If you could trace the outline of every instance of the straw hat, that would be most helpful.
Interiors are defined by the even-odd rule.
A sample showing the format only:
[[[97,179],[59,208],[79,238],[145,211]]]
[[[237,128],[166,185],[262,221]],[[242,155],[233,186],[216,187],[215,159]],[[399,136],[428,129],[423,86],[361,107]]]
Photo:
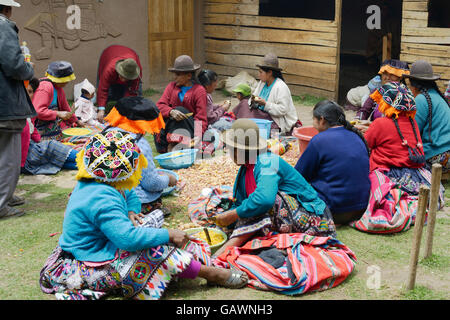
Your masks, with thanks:
[[[192,72],[197,70],[201,68],[200,64],[194,64],[194,63],[191,57],[187,55],[181,55],[175,59],[174,65],[173,67],[168,69],[168,71],[173,72]]]
[[[0,0],[0,5],[15,7],[21,7],[21,6],[18,2],[11,0]]]
[[[279,63],[278,58],[277,56],[271,53],[265,55],[261,64],[257,64],[256,66],[260,68],[267,68],[278,71],[284,70],[283,69],[279,67]]]
[[[84,179],[92,179],[101,183],[106,183],[117,189],[131,189],[137,186],[142,178],[142,169],[147,167],[148,163],[132,136],[128,133],[121,132],[116,130],[112,130],[94,135],[77,155],[77,160],[78,172],[76,178],[77,180]]]
[[[238,119],[233,123],[232,127],[221,135],[221,141],[226,145],[237,149],[246,150],[262,150],[267,148],[267,140],[261,137],[260,136],[259,128],[257,124],[253,121],[249,119]]]
[[[118,74],[124,78],[130,81],[137,79],[140,75],[140,69],[137,63],[134,59],[128,58],[130,59],[126,59],[117,61],[115,68]]]
[[[72,81],[76,79],[71,63],[70,63],[66,61],[57,61],[50,63],[50,64],[45,75],[48,79],[55,83],[66,83]]]
[[[419,60],[415,62],[414,62],[411,67],[410,74],[405,74],[403,75],[404,77],[413,79],[429,81],[434,81],[440,79],[441,76],[438,74],[434,74],[433,71],[432,65],[428,62],[424,60]]]

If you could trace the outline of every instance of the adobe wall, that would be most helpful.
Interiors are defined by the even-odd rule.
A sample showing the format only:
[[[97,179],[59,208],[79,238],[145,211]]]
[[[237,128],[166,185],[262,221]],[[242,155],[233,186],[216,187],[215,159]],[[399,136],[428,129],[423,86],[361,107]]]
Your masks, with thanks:
[[[22,7],[13,9],[12,20],[16,22],[20,30],[19,34],[20,42],[27,41],[32,56],[32,60],[35,64],[35,76],[40,77],[44,76],[47,67],[50,62],[58,60],[64,60],[72,62],[77,79],[68,85],[65,90],[69,100],[73,98],[73,85],[82,81],[87,77],[95,86],[96,82],[98,61],[102,51],[107,47],[114,44],[118,44],[130,47],[138,53],[143,67],[143,79],[144,89],[149,88],[148,29],[147,0],[133,0],[131,5],[122,0],[109,0],[105,1],[93,0],[18,0]],[[81,8],[81,30],[70,30],[67,26],[66,22],[70,15],[66,13],[67,6],[74,3]]]

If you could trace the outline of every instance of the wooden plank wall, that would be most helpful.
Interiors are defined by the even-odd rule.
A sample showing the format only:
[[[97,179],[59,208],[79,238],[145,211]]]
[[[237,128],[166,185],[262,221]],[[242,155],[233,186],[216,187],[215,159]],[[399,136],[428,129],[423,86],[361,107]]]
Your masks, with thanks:
[[[402,34],[401,43],[401,54],[400,59],[411,63],[421,59],[426,60],[432,64],[434,72],[441,74],[441,80],[437,81],[442,92],[444,93],[450,79],[450,28],[434,28],[428,27],[428,0],[403,0]]]
[[[340,29],[336,21],[331,21],[296,18],[283,18],[259,16],[259,0],[205,0],[204,30],[205,34],[206,67],[212,69],[222,76],[234,76],[241,71],[246,71],[257,79],[257,69],[256,64],[261,62],[264,55],[270,52],[276,54],[279,58],[280,65],[283,69],[285,79],[290,88],[292,94],[307,94],[333,99],[337,98],[337,89],[339,61]],[[337,17],[340,16],[340,6],[341,0],[336,0]]]

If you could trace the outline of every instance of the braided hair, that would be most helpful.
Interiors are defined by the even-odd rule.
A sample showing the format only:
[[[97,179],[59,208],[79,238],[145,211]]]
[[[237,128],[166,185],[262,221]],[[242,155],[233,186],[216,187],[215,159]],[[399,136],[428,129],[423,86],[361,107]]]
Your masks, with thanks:
[[[421,94],[423,94],[426,99],[428,106],[428,120],[429,124],[428,131],[430,142],[433,143],[431,136],[432,126],[432,102],[431,97],[428,91],[429,89],[433,89],[437,91],[438,93],[443,99],[447,104],[450,108],[450,104],[443,94],[442,94],[437,85],[435,81],[431,81],[412,79],[411,77],[410,81],[411,85],[419,90]]]
[[[346,120],[345,114],[342,108],[336,103],[332,101],[328,100],[323,100],[315,105],[313,112],[313,117],[320,120],[321,118],[325,119],[330,127],[335,126],[342,126],[346,129],[354,133],[359,136],[364,143],[368,154],[370,154],[370,150],[368,144],[363,135],[359,130]]]

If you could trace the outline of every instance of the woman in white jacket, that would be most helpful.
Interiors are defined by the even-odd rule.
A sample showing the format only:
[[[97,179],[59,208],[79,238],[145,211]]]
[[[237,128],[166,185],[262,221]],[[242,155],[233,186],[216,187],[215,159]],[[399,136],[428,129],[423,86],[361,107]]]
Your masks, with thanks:
[[[257,86],[254,92],[254,97],[253,101],[257,104],[259,109],[267,113],[274,122],[271,129],[279,129],[281,134],[290,134],[294,126],[299,119],[292,98],[291,93],[282,76],[277,56],[269,53],[264,58],[262,64],[257,65],[259,68],[259,77],[260,81]]]

